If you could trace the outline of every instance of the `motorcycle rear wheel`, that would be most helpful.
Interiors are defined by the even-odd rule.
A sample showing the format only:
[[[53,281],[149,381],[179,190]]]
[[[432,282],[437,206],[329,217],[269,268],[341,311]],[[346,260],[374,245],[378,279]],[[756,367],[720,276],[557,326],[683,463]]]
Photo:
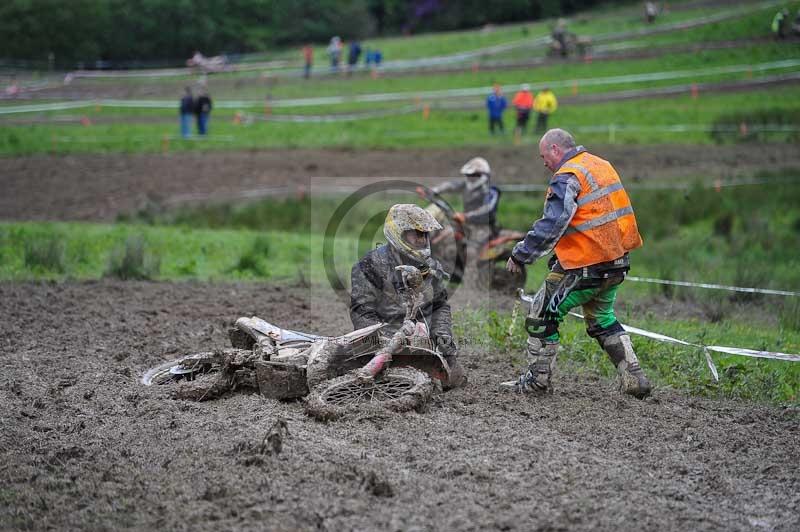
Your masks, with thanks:
[[[188,355],[175,360],[165,362],[146,371],[141,380],[145,386],[167,386],[171,397],[179,399],[198,401],[208,400],[217,398],[231,389],[234,384],[234,376],[230,372],[222,371],[221,364],[213,361],[223,358],[226,354],[234,355],[240,350],[232,349],[228,349],[215,352],[205,352]]]

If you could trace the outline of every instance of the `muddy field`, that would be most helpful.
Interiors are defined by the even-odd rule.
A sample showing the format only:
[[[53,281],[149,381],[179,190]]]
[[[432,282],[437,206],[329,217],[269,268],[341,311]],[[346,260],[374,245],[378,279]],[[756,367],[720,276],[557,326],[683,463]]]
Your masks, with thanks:
[[[290,191],[311,190],[316,186],[341,185],[362,185],[383,178],[408,177],[430,184],[456,176],[463,163],[478,154],[486,157],[492,166],[497,183],[546,183],[547,177],[534,146],[524,148],[464,148],[441,150],[381,150],[359,151],[339,149],[277,150],[226,153],[118,154],[0,158],[0,220],[113,220],[120,213],[133,211],[154,202],[169,205],[187,201],[221,201],[272,187],[289,187]],[[766,169],[800,168],[800,152],[779,143],[713,147],[680,145],[638,146],[624,147],[617,145],[593,147],[614,163],[626,181],[707,179],[747,176]]]
[[[340,304],[306,288],[240,284],[102,282],[54,284],[0,284],[0,398],[0,529],[344,530],[796,530],[800,529],[800,411],[742,403],[694,398],[657,386],[653,397],[641,402],[612,392],[612,383],[567,365],[557,374],[555,394],[546,398],[520,397],[497,392],[496,383],[515,374],[507,354],[468,347],[463,354],[470,376],[469,387],[438,396],[426,412],[405,414],[371,413],[325,424],[306,417],[301,402],[279,402],[250,394],[235,394],[213,402],[198,403],[169,400],[162,389],[144,388],[138,380],[145,369],[189,351],[226,346],[226,327],[239,315],[257,314],[284,326],[334,334],[347,330],[349,324]],[[277,420],[285,420],[289,433],[279,454],[260,453],[261,442]],[[469,303],[469,295],[460,290],[455,296],[461,306]]]

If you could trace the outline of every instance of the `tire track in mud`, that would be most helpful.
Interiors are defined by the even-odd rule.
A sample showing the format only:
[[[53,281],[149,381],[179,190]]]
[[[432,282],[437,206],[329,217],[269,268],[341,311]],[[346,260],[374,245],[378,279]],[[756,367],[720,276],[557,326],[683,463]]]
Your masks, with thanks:
[[[745,402],[698,398],[656,386],[654,397],[642,402],[618,395],[608,381],[562,360],[552,396],[532,398],[500,393],[495,384],[515,373],[509,354],[476,349],[462,353],[472,378],[469,387],[438,396],[426,412],[401,415],[367,411],[330,424],[305,418],[300,402],[278,402],[250,394],[233,394],[213,402],[195,403],[165,399],[163,391],[140,387],[137,377],[148,367],[182,352],[225,346],[225,326],[239,315],[257,314],[286,327],[332,334],[349,329],[346,314],[317,290],[259,284],[164,283],[103,281],[84,283],[0,283],[0,351],[4,364],[0,385],[5,414],[0,420],[0,489],[6,498],[0,508],[0,520],[17,529],[44,523],[56,528],[89,529],[122,527],[201,530],[238,529],[437,529],[704,530],[795,529],[800,522],[800,411]],[[258,446],[278,418],[286,420],[289,431],[280,454],[259,453]],[[459,291],[453,304],[476,299]]]

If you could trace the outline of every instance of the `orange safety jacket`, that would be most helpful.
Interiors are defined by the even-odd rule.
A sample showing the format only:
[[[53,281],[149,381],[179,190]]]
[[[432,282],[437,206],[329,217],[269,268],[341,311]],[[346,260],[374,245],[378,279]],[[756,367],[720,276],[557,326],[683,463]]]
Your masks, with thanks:
[[[512,104],[515,108],[525,110],[530,110],[534,105],[534,98],[532,93],[528,91],[520,91],[513,97]]]
[[[581,190],[576,199],[577,208],[568,227],[555,247],[555,253],[562,266],[566,269],[580,268],[618,259],[627,252],[641,246],[643,242],[638,230],[636,221],[629,197],[625,191],[618,175],[610,163],[587,152],[581,152],[563,164],[555,174],[571,173],[576,176],[581,186]]]

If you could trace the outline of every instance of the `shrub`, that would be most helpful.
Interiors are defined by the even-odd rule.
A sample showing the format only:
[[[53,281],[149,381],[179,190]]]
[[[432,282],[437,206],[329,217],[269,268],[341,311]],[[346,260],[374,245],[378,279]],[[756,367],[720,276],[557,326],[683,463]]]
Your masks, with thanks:
[[[239,258],[237,262],[229,271],[250,276],[267,278],[271,275],[267,264],[267,259],[270,253],[270,248],[271,244],[269,238],[265,236],[257,236],[253,242],[252,246]]]
[[[64,249],[63,238],[59,235],[44,235],[46,236],[32,237],[24,242],[24,262],[26,267],[32,270],[60,273],[64,272]]]
[[[104,276],[124,280],[140,280],[153,279],[158,275],[160,268],[160,258],[146,252],[144,238],[140,236],[133,236],[128,238],[123,246],[115,247],[110,254],[109,262]]]

